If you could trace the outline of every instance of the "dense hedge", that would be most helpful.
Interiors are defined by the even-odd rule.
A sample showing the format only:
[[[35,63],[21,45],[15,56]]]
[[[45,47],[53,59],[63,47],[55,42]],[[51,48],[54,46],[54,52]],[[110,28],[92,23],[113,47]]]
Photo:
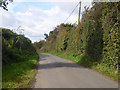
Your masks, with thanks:
[[[85,55],[89,56],[89,61],[92,62],[104,63],[105,64],[109,67],[114,67],[112,68],[118,69],[118,63],[120,52],[120,25],[118,25],[120,20],[119,18],[120,14],[120,3],[118,2],[114,3],[93,3],[93,6],[90,8],[85,8],[85,10],[83,13],[83,15],[80,23],[76,28],[76,25],[66,24],[62,24],[58,26],[52,31],[51,31],[49,35],[47,35],[45,45],[39,50],[44,51],[50,51],[63,52],[72,53],[74,57],[78,56]]]
[[[32,44],[30,40],[22,35],[19,35],[15,33],[8,29],[1,28],[2,32],[2,63],[3,65],[6,64],[13,62],[18,62],[26,60],[28,60],[29,56],[35,54],[36,54],[36,52],[35,48]]]
[[[118,18],[120,17],[117,15],[120,15],[120,3],[106,3],[105,5],[105,9],[103,10],[102,21],[102,27],[104,31],[103,36],[104,44],[103,55],[104,53],[103,62],[110,64],[109,65],[109,66],[113,66],[118,69],[118,60],[120,60],[119,56],[117,55],[120,55],[120,27],[119,23],[120,23]]]

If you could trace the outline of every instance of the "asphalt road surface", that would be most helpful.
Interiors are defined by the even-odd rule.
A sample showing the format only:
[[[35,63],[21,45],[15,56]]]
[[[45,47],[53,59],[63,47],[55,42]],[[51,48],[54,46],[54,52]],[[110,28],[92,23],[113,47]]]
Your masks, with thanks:
[[[35,78],[34,88],[118,88],[118,83],[107,77],[94,71],[84,67],[80,66],[80,65],[68,60],[64,59],[61,58],[53,55],[44,53],[40,53],[39,55],[40,59],[38,65],[37,64],[38,71]]]

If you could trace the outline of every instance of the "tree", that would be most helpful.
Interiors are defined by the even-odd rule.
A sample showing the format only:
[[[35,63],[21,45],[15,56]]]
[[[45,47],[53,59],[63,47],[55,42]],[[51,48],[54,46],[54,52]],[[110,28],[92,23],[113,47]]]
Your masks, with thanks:
[[[9,3],[9,2],[13,2],[13,0],[0,0],[0,8],[1,6],[4,10],[8,11],[7,6]]]
[[[45,33],[44,35],[46,40],[48,38],[48,34]]]

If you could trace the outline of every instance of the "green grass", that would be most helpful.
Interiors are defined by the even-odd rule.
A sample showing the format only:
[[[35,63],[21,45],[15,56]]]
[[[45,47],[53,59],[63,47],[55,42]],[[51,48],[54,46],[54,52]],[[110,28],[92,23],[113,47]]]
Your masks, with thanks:
[[[89,60],[89,56],[85,55],[83,55],[79,56],[81,55],[77,56],[79,55],[76,56],[75,57],[73,53],[66,53],[64,52],[60,53],[56,52],[58,53],[54,52],[48,52],[51,54],[64,58],[72,61],[80,64],[84,66],[92,69],[105,75],[114,79],[114,80],[118,81],[118,70],[115,69],[111,67],[108,67],[108,65],[104,63],[92,62]],[[120,78],[120,75],[119,76]]]
[[[35,73],[36,68],[35,67],[38,59],[38,55],[37,54],[32,56],[31,55],[31,59],[21,62],[17,63],[13,63],[9,65],[4,65],[2,68],[2,88],[28,88],[32,86],[30,84],[31,80],[33,80]]]

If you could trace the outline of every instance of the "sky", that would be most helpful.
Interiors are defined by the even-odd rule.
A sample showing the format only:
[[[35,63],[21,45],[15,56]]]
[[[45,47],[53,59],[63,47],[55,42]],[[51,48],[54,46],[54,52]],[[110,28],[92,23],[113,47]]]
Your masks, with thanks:
[[[20,34],[20,31],[17,31],[18,27],[19,29],[23,29],[25,30],[21,33],[23,34],[27,37],[34,42],[42,40],[44,40],[44,33],[50,34],[48,33],[53,30],[58,25],[59,25],[65,21],[66,19],[70,14],[77,4],[78,4],[79,0],[15,0],[11,3],[9,3],[8,7],[8,11],[6,11],[1,8],[0,9],[0,27],[7,28],[8,28],[19,34]],[[76,23],[77,25],[78,15],[78,6],[71,16],[65,23],[69,23],[73,24]],[[84,0],[84,3],[82,0],[81,13],[81,18],[85,6],[91,6],[91,1],[86,1]]]

